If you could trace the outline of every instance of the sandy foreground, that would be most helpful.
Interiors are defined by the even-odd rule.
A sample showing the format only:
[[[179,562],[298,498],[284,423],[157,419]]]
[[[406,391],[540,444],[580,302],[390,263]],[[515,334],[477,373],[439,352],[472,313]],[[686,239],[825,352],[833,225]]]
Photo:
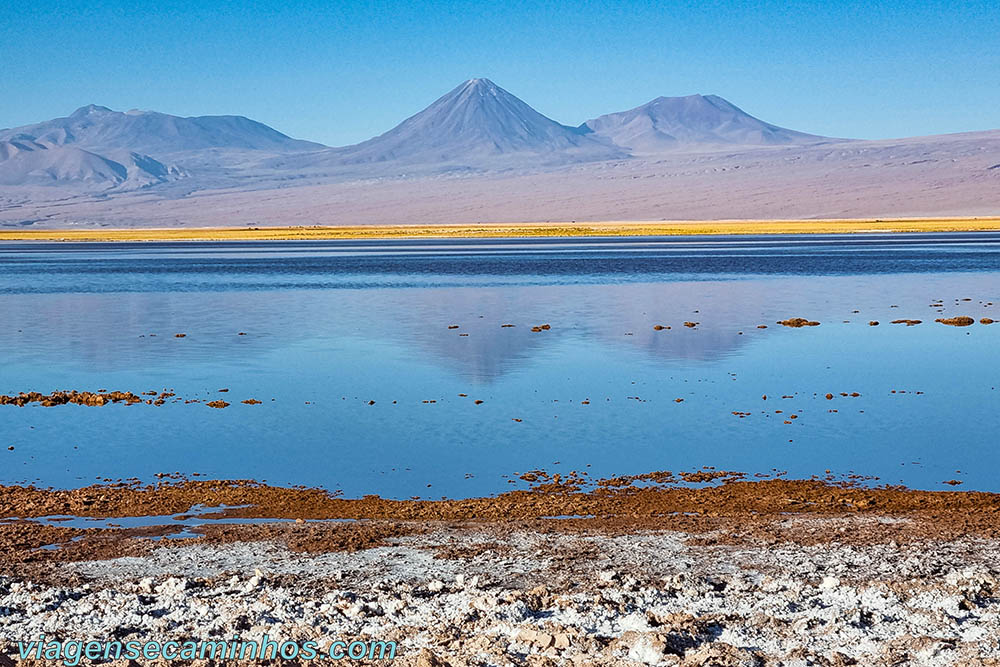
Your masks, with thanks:
[[[855,481],[751,479],[741,475],[709,471],[676,477],[667,473],[608,480],[583,488],[579,478],[527,473],[534,488],[490,498],[442,501],[389,501],[374,496],[344,500],[314,489],[282,489],[241,482],[169,481],[152,488],[122,484],[67,491],[0,487],[0,515],[20,518],[0,525],[0,652],[14,653],[13,641],[36,638],[177,640],[268,637],[325,644],[341,639],[398,641],[397,665],[1000,665],[1000,495],[968,492],[929,492],[859,487]],[[274,524],[206,524],[187,539],[166,539],[183,531],[177,526],[87,529],[32,522],[29,518],[57,515],[117,517],[175,514],[197,505],[245,505],[218,512],[214,517],[286,519]]]
[[[924,218],[821,220],[735,220],[648,222],[640,221],[491,223],[468,225],[455,224],[256,227],[184,227],[133,229],[90,228],[86,229],[0,229],[0,241],[187,241],[371,239],[442,238],[483,238],[664,236],[750,234],[826,234],[892,232],[951,232],[1000,230],[1000,217],[954,218]]]

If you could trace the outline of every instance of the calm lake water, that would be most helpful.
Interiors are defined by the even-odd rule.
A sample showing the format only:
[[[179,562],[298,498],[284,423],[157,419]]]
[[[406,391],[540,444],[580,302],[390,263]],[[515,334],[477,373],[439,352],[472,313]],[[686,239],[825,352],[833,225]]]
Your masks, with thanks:
[[[71,487],[106,478],[154,479],[159,472],[199,473],[209,478],[246,478],[397,497],[472,496],[506,491],[517,472],[586,470],[592,477],[709,466],[752,473],[780,470],[792,477],[855,473],[932,490],[955,478],[967,489],[999,490],[1000,325],[979,325],[979,318],[999,316],[1000,234],[979,234],[346,242],[63,244],[0,244],[0,394],[63,389],[176,392],[164,406],[0,406],[0,481]],[[978,323],[962,328],[936,324],[934,318],[971,315]],[[774,322],[799,315],[823,323],[793,330]],[[918,326],[891,325],[893,319],[921,319]],[[230,401],[227,409],[208,408],[203,401]]]

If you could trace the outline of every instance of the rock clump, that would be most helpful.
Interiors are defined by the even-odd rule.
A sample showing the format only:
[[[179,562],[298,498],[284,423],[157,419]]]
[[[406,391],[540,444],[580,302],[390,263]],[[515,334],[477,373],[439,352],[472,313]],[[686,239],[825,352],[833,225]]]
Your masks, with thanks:
[[[776,322],[779,324],[787,327],[798,328],[808,326],[819,326],[821,322],[815,321],[811,321],[805,318],[798,317],[795,317]]]

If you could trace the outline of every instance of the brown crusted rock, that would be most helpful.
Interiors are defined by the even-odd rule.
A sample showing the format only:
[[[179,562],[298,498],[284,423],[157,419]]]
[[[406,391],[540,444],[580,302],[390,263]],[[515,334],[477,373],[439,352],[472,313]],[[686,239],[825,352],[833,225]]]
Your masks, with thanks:
[[[921,324],[922,322],[921,320],[911,319],[898,319],[892,321],[891,324],[904,324],[907,326],[912,326]]]
[[[686,321],[682,324],[686,327],[690,328],[694,328],[700,323],[698,322],[694,322]]]
[[[879,321],[875,320],[871,320],[873,321],[869,321],[868,325],[871,326],[879,326]]]
[[[939,318],[934,321],[936,322],[951,326],[955,326],[960,327],[969,326],[975,323],[975,321],[972,317],[964,316],[958,316],[950,318]]]
[[[521,629],[517,634],[517,640],[534,646],[541,650],[543,650],[556,645],[556,636],[547,632],[527,628],[529,629]],[[561,635],[565,640],[566,647],[568,645],[568,637]]]
[[[739,648],[723,642],[716,642],[709,644],[704,644],[696,651],[687,655],[682,664],[686,667],[759,667],[765,664],[763,659],[757,651],[750,649]]]
[[[806,326],[819,326],[821,322],[815,321],[811,321],[805,318],[796,317],[776,322],[787,327],[798,328]]]
[[[220,409],[228,407],[231,404],[222,400],[217,400],[215,401],[207,402],[206,405],[212,408]]]
[[[980,323],[984,325],[988,325],[994,323],[994,320],[990,318],[986,317],[985,317],[981,319],[980,318]]]

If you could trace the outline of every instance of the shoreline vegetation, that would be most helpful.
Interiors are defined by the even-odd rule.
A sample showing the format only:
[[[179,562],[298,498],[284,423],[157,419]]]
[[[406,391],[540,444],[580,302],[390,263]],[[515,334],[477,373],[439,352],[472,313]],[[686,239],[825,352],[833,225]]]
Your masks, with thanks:
[[[363,240],[441,238],[625,237],[634,236],[746,235],[833,234],[1000,231],[1000,217],[943,217],[939,218],[903,218],[780,220],[654,221],[546,222],[451,224],[308,226],[253,226],[245,227],[115,229],[109,228],[37,229],[21,228],[0,230],[0,241],[81,242],[214,241]]]

